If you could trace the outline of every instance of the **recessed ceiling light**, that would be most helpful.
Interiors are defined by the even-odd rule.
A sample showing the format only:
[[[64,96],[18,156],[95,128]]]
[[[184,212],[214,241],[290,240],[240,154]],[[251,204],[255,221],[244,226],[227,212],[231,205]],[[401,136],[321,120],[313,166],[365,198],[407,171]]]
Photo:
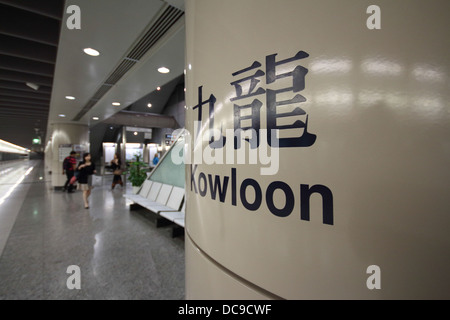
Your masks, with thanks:
[[[134,132],[134,135],[138,135],[138,132]]]
[[[71,96],[65,96],[66,99],[71,100],[75,100],[75,97]]]
[[[91,119],[95,120],[99,120],[99,117],[94,117]]]
[[[120,106],[121,105],[120,102],[113,102],[112,105],[115,106]]]
[[[149,103],[148,102],[147,107],[151,108],[153,106],[151,105],[153,104]]]
[[[158,71],[161,73],[168,73],[171,71],[167,68],[165,67],[162,67],[158,68]]]
[[[64,114],[59,114],[58,117],[59,117],[63,118],[67,116]]]
[[[39,89],[39,85],[29,82],[26,82],[26,85],[31,88],[35,90],[38,90]]]
[[[89,55],[94,56],[98,56],[100,55],[99,51],[96,50],[92,48],[87,48],[83,49],[84,52]]]
[[[158,86],[157,89],[158,91],[161,90],[161,87]]]

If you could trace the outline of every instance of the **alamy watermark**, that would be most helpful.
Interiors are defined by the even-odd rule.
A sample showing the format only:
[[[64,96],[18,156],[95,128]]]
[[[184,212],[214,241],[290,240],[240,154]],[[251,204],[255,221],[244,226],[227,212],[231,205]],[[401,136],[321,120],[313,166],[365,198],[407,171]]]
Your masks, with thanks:
[[[66,23],[66,25],[69,30],[80,29],[81,29],[81,10],[79,6],[75,5],[69,5],[66,9],[66,13],[71,15],[67,18]]]
[[[191,133],[185,129],[185,144],[175,144],[170,155],[173,163],[177,165],[184,164],[198,164],[215,165],[228,164],[232,165],[237,164],[260,165],[260,175],[273,175],[277,174],[280,164],[278,141],[278,130],[272,128],[269,136],[267,129],[261,129],[257,130],[253,129],[242,130],[226,129],[223,137],[219,129],[207,129],[193,141]],[[194,120],[194,131],[198,132],[201,122]],[[181,131],[175,130],[172,135],[177,136]],[[259,140],[259,145],[256,147],[256,136]],[[232,143],[224,143],[224,141],[230,142]],[[214,139],[220,137],[223,139]]]
[[[66,13],[71,15],[66,19],[66,25],[69,30],[81,29],[81,10],[79,6],[75,5],[68,5],[66,9]],[[367,20],[366,19],[366,24],[367,28],[371,30],[376,29],[381,29],[381,10],[379,6],[375,5],[370,5],[366,10],[366,14],[371,14]]]
[[[367,20],[366,21],[366,25],[369,30],[377,29],[381,29],[381,10],[379,6],[375,5],[371,5],[367,8],[366,12],[367,14],[371,14]]]
[[[366,273],[371,275],[367,278],[366,285],[369,290],[377,289],[381,289],[381,270],[379,266],[377,265],[371,265],[367,267],[366,272]]]
[[[81,271],[79,266],[75,265],[71,265],[67,267],[66,273],[71,275],[67,278],[66,285],[69,290],[77,289],[81,289]]]

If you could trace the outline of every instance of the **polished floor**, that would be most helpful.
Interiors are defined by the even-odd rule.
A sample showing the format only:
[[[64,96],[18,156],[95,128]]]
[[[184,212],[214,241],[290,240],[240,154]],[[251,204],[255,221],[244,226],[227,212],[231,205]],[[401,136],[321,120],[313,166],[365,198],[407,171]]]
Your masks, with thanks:
[[[51,176],[44,172],[44,162],[39,160],[30,160],[0,166],[0,299],[10,300],[15,299],[50,300],[58,299],[71,300],[75,299],[86,300],[126,299],[139,300],[184,300],[185,277],[184,272],[184,237],[171,238],[171,226],[156,228],[156,224],[141,211],[130,211],[128,201],[122,196],[124,192],[131,192],[131,186],[127,185],[123,190],[119,185],[114,191],[109,188],[113,176],[103,176],[101,185],[95,187],[90,198],[90,209],[84,209],[81,190],[70,194],[53,190],[51,186]],[[79,284],[81,289],[71,288],[74,284]],[[73,271],[69,266],[75,266],[80,271]]]

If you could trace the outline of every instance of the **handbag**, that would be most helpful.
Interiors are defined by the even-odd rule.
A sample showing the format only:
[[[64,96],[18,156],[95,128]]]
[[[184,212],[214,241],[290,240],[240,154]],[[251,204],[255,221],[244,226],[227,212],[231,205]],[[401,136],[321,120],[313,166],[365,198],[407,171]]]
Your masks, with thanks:
[[[114,175],[122,175],[123,172],[122,169],[118,168],[119,169],[115,169],[113,172]]]
[[[94,186],[102,186],[102,177],[100,176],[94,175],[89,176],[91,177],[91,185]]]

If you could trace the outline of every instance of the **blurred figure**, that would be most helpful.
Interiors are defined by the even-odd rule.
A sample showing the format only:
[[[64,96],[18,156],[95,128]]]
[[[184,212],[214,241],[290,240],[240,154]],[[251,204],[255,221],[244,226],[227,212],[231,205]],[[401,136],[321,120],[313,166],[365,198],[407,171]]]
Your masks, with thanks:
[[[70,193],[73,192],[73,184],[70,184],[70,181],[74,175],[77,163],[77,161],[75,157],[76,152],[75,151],[71,151],[69,156],[66,157],[63,162],[63,174],[66,174],[67,180],[63,188],[63,191],[66,191]]]
[[[114,176],[113,178],[112,185],[111,189],[114,189],[116,184],[120,184],[123,188],[123,182],[121,176],[123,172],[120,158],[118,154],[114,154],[114,158],[111,162],[111,167],[113,171]]]
[[[157,152],[154,157],[152,162],[155,167],[158,163],[159,161],[159,155]]]
[[[83,191],[83,195],[84,205],[87,210],[89,208],[89,204],[88,199],[91,193],[92,185],[92,175],[96,173],[95,164],[91,161],[91,157],[90,153],[85,153],[83,156],[83,161],[80,162],[77,168],[79,172],[78,177],[79,189]]]

